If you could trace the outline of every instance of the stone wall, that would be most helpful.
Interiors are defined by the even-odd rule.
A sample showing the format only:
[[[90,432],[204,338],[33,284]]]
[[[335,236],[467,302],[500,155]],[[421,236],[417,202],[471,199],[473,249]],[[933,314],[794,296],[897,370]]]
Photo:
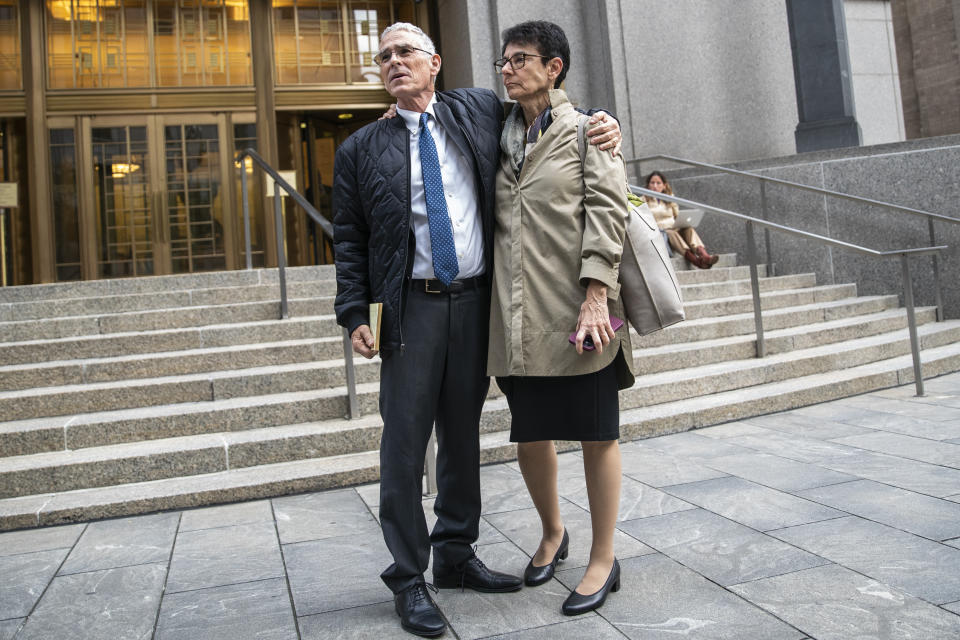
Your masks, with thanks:
[[[960,166],[960,135],[865,147],[814,153],[729,165],[736,168],[796,182],[945,215],[960,220],[960,182],[956,178],[956,167]],[[930,245],[926,218],[771,185],[767,187],[769,220],[880,251]],[[875,258],[819,245],[804,239],[771,232],[771,260],[781,274],[816,271],[820,283],[856,282],[863,294],[902,293],[900,261]],[[756,180],[691,170],[674,170],[664,166],[677,195],[761,218],[760,189]],[[950,245],[940,260],[941,282],[947,317],[960,318],[960,224],[935,223],[937,244]],[[744,223],[707,215],[700,229],[710,251],[734,252],[747,256]],[[935,299],[930,258],[916,258],[910,261],[918,304],[933,304]],[[765,261],[763,234],[758,232],[758,250]],[[644,164],[643,173],[656,168],[652,162]]]

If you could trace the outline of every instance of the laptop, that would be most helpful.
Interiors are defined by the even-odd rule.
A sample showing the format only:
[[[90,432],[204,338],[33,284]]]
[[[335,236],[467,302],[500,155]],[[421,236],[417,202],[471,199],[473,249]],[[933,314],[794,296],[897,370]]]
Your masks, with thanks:
[[[702,219],[704,214],[704,210],[692,208],[690,209],[680,209],[674,226],[677,228],[682,228],[689,227],[694,228],[698,226]]]

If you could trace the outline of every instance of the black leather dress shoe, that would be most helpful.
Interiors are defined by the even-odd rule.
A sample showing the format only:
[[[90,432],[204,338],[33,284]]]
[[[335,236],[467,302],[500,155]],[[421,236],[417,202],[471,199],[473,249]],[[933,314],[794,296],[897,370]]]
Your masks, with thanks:
[[[439,588],[468,588],[479,592],[494,593],[512,592],[520,589],[522,583],[520,578],[507,574],[491,570],[484,565],[477,556],[473,555],[462,563],[456,566],[452,570],[434,569],[434,584]]]
[[[434,637],[442,635],[446,629],[446,624],[439,609],[428,592],[428,586],[424,583],[417,583],[395,595],[395,608],[401,619],[401,625],[404,630],[423,637]]]
[[[615,558],[610,573],[602,588],[590,595],[583,595],[574,590],[562,605],[562,612],[569,616],[579,615],[596,609],[603,605],[609,593],[618,591],[620,587],[620,567],[618,562]]]
[[[557,564],[568,557],[569,536],[565,529],[562,540],[551,562],[543,566],[535,566],[532,559],[528,564],[524,572],[524,583],[528,586],[537,586],[548,582],[554,575]]]

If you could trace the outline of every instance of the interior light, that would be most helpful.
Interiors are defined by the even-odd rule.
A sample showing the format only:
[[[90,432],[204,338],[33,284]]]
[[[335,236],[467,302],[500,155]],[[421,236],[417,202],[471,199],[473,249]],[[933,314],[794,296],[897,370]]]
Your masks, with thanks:
[[[351,113],[341,113],[337,116],[339,120],[349,120],[353,118],[353,114]]]

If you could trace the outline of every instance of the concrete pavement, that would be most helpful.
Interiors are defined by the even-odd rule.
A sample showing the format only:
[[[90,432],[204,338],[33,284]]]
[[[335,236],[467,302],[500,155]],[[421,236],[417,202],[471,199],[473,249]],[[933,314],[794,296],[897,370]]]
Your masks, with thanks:
[[[621,588],[598,613],[570,619],[560,614],[560,604],[582,575],[589,549],[589,513],[579,452],[561,455],[562,508],[571,539],[570,556],[551,583],[507,595],[442,590],[436,598],[450,624],[445,638],[563,639],[568,638],[839,640],[855,639],[960,639],[960,373],[926,381],[927,396],[915,399],[913,386],[904,386],[791,411],[623,445],[623,486],[616,544],[623,571]],[[389,561],[376,518],[379,487],[368,486],[206,508],[0,534],[0,640],[73,639],[411,638],[400,629],[391,596],[377,576]],[[490,567],[520,574],[539,541],[538,521],[515,462],[482,468],[484,511],[477,553]]]

